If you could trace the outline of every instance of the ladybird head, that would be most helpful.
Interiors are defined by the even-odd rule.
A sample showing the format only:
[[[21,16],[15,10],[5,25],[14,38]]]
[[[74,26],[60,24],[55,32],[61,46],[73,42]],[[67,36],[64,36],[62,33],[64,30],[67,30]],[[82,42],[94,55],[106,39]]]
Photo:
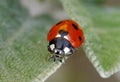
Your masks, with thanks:
[[[56,55],[53,56],[55,56],[54,59],[60,58],[64,57],[62,56],[67,56],[73,54],[74,49],[72,45],[71,45],[69,41],[62,37],[58,37],[49,42],[48,49],[49,52]],[[60,59],[60,60],[61,60],[62,59]]]
[[[69,41],[66,40],[66,39],[59,37],[57,38],[56,38],[49,42],[48,49],[51,53],[58,54],[60,54],[63,55],[61,54],[68,55],[73,53],[73,48]]]

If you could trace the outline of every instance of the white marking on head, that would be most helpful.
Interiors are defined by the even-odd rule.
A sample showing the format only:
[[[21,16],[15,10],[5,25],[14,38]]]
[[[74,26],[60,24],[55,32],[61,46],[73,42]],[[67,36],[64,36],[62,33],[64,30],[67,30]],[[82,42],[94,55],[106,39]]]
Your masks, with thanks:
[[[55,44],[51,44],[50,47],[51,50],[53,51],[55,47]]]
[[[64,36],[64,38],[68,40],[68,36]]]
[[[62,54],[62,51],[59,51],[60,54]]]
[[[65,47],[64,50],[65,54],[68,54],[70,51],[71,50],[67,47]]]
[[[54,52],[57,53],[57,52],[56,48]]]
[[[56,37],[61,37],[61,35],[59,34],[57,34]]]

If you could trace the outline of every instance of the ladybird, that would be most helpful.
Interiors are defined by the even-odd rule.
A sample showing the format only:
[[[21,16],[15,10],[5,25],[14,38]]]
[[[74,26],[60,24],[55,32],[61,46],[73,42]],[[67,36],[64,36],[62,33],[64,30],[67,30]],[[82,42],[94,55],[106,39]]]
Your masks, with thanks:
[[[68,56],[72,55],[76,48],[80,47],[83,43],[84,41],[84,34],[82,29],[80,25],[78,25],[75,21],[67,19],[68,20],[63,20],[54,25],[48,33],[47,37],[48,43],[49,41],[48,50],[49,52],[53,54],[49,57],[54,59],[54,61],[59,60],[61,63],[62,61],[62,59],[66,57],[67,56]]]

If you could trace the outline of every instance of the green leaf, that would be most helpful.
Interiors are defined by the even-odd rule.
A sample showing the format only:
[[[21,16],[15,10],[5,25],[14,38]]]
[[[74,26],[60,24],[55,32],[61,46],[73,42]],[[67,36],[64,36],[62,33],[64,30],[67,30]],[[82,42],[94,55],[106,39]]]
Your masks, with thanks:
[[[18,0],[1,0],[0,5],[0,82],[43,82],[62,65],[60,64],[62,63],[58,62],[48,61],[48,57],[49,53],[47,50],[47,45],[48,43],[46,39],[46,35],[49,29],[56,20],[55,20],[48,15],[43,15],[36,18],[31,17],[26,9],[21,6]],[[62,2],[71,19],[76,20],[83,28],[85,35],[86,40],[83,46],[86,52],[86,54],[91,61],[97,69],[100,74],[105,77],[106,76],[107,77],[114,73],[118,71],[119,68],[116,68],[118,65],[119,56],[118,52],[120,39],[118,38],[119,34],[119,14],[120,16],[119,8],[112,8],[112,12],[111,13],[111,8],[107,7],[97,6],[91,6],[92,4],[88,2],[87,4],[81,3],[80,1],[74,0],[62,0]],[[102,3],[101,0],[100,3]]]
[[[48,61],[48,56],[49,54],[47,50],[47,44],[46,35],[50,26],[56,21],[47,15],[43,15],[39,17],[35,18],[31,17],[27,11],[27,10],[23,8],[20,4],[18,0],[1,0],[0,5],[0,82],[31,82],[31,81],[35,82],[37,81],[42,82],[47,78],[62,64],[58,62]]]
[[[91,4],[91,2],[87,2],[83,1],[83,2],[79,0],[61,0],[66,11],[70,17],[72,19],[78,22],[82,27],[84,31],[85,35],[85,42],[83,46],[83,47],[85,51],[87,56],[90,60],[101,76],[105,78],[106,77],[108,77],[113,74],[119,71],[120,69],[120,62],[119,64],[120,56],[119,52],[120,48],[120,36],[119,38],[120,32],[119,33],[120,29],[120,18],[119,20],[120,14],[119,7],[102,6],[101,4],[97,5],[95,3]]]

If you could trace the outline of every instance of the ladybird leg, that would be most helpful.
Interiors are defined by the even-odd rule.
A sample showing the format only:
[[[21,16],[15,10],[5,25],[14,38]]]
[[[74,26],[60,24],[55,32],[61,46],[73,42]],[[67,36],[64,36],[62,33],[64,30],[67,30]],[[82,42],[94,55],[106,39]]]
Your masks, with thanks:
[[[56,59],[57,60],[61,62],[62,64],[64,56],[63,55],[55,54],[56,55],[52,55],[54,56],[52,57],[55,63]]]
[[[64,54],[60,56],[62,57],[59,58],[59,60],[61,63],[65,63],[65,55]]]
[[[63,60],[63,62],[64,64],[66,59],[64,55]]]
[[[58,60],[62,63],[63,62],[62,59]]]
[[[55,61],[60,59],[59,55],[53,54],[49,56],[49,59],[52,59],[55,63]]]
[[[59,60],[62,64],[64,62],[63,57],[62,55],[59,59]]]
[[[55,57],[55,55],[51,54],[49,54],[48,59],[49,60],[54,59],[52,60],[56,60]]]
[[[57,54],[56,56],[55,54],[55,59],[61,62],[62,63],[63,56],[62,58],[62,56]]]
[[[56,59],[55,55],[54,54],[53,60],[55,63]]]
[[[49,60],[54,56],[51,54],[49,54],[48,59]]]
[[[55,62],[57,60],[61,62],[61,63],[65,63],[65,59],[66,60],[64,53],[63,55],[54,54],[50,54],[48,57],[48,60],[52,60],[51,59]]]

